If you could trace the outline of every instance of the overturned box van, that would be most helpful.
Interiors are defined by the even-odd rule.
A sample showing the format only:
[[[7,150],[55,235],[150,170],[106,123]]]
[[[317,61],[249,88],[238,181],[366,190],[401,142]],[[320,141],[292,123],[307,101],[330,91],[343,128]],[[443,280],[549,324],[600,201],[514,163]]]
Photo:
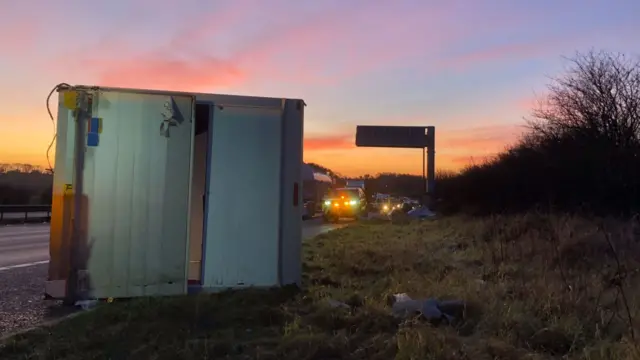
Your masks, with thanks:
[[[301,176],[304,105],[303,100],[85,86],[65,86],[58,87],[57,139],[55,160],[49,271],[44,293],[51,298],[114,298],[184,294],[192,290],[215,291],[232,288],[281,286],[301,283]]]

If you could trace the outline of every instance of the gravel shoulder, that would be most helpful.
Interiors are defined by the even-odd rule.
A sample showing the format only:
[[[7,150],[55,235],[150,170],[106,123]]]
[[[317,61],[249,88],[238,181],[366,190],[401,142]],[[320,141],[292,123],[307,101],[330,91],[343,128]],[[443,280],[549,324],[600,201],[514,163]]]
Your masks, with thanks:
[[[44,283],[46,279],[47,269],[47,263],[33,266],[0,271],[0,337],[22,330],[36,326],[40,323],[58,318],[70,313],[74,309],[62,307],[61,302],[57,301],[43,300]]]

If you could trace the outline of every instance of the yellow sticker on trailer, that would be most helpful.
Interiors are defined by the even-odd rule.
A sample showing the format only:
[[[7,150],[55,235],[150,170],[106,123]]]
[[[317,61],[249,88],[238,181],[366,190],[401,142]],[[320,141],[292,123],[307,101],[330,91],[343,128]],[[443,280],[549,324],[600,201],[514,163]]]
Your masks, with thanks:
[[[65,184],[64,187],[64,194],[67,195],[72,194],[73,192],[73,185],[71,184]]]
[[[75,110],[77,107],[77,92],[73,90],[67,90],[63,92],[63,103],[64,107],[70,110]]]

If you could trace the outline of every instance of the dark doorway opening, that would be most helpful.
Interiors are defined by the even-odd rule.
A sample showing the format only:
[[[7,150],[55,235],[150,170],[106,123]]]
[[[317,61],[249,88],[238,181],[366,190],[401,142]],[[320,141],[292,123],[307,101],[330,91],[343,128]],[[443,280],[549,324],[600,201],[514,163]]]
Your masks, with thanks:
[[[193,143],[193,160],[191,198],[191,209],[189,246],[188,281],[189,285],[201,285],[203,272],[204,238],[206,215],[205,211],[207,182],[207,164],[210,137],[209,130],[211,122],[212,105],[207,103],[197,103],[195,110],[195,127]]]

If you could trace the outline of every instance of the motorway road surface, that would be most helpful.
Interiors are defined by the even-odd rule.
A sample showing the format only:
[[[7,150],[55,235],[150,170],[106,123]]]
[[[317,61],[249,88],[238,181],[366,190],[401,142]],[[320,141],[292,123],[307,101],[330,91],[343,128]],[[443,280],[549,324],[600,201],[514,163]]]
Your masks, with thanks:
[[[42,262],[49,260],[49,251],[48,247],[49,237],[49,224],[41,224],[37,225],[22,225],[4,226],[0,227],[0,270],[18,265]]]
[[[48,246],[49,238],[49,224],[40,224],[36,225],[22,225],[0,226],[0,271],[11,268],[47,262],[49,258]],[[319,218],[314,219],[303,222],[303,238],[308,239],[325,232],[335,229],[345,225],[333,224],[323,224]]]

